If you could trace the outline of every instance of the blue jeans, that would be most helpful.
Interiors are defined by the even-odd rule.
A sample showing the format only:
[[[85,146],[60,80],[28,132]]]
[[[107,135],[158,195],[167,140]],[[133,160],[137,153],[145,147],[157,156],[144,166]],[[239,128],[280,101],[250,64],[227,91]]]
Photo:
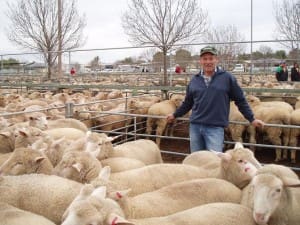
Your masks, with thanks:
[[[220,152],[222,152],[223,148],[224,136],[224,128],[222,127],[211,126],[192,123],[190,123],[190,129],[189,127],[190,133],[190,145],[191,153],[196,151],[205,150],[214,150]]]

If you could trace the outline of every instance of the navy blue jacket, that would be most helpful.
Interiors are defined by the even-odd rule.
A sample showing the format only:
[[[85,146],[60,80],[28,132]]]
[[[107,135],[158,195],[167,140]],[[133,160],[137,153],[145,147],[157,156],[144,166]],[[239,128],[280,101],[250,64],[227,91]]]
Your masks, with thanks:
[[[230,101],[233,100],[244,117],[250,122],[254,121],[254,116],[250,107],[245,98],[244,94],[235,77],[231,74],[218,68],[213,76],[208,87],[206,87],[204,79],[201,75],[201,72],[193,77],[187,87],[185,99],[181,106],[175,111],[174,116],[176,117],[180,117],[184,115],[192,109],[192,113],[190,119],[190,123],[195,123],[212,126],[225,127],[229,125],[229,119]]]

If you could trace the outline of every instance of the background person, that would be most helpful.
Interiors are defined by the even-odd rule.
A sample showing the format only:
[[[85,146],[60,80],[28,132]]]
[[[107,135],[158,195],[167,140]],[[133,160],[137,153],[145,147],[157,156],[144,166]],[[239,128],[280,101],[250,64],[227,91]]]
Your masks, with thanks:
[[[247,102],[242,90],[238,84],[236,78],[231,74],[217,67],[218,60],[217,51],[214,47],[208,46],[201,49],[200,54],[200,59],[201,71],[193,77],[187,87],[185,100],[182,104],[174,113],[167,116],[168,122],[173,122],[175,118],[180,117],[192,110],[192,113],[190,117],[190,126],[189,130],[190,134],[190,146],[191,152],[202,150],[213,150],[222,152],[224,139],[224,128],[228,126],[229,120],[230,101],[233,100],[245,118],[254,126],[262,126],[264,125],[263,121],[254,118],[254,115],[248,103]]]
[[[281,62],[279,66],[276,70],[276,77],[277,81],[287,81],[288,79],[288,73],[287,66],[285,62]]]
[[[72,67],[70,71],[71,76],[75,76],[76,72],[76,71],[74,67]]]
[[[298,62],[297,64],[295,61],[294,65],[291,70],[291,81],[300,81],[300,75]]]

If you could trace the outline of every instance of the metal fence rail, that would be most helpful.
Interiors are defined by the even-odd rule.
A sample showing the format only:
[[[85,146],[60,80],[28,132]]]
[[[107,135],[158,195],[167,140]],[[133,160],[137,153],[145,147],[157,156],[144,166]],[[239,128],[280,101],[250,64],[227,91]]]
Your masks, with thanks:
[[[108,135],[119,136],[117,143],[120,143],[131,140],[135,140],[141,138],[154,138],[158,137],[163,139],[176,140],[189,141],[189,137],[170,136],[162,135],[158,136],[153,134],[147,134],[143,132],[143,128],[138,128],[137,118],[148,118],[148,117],[160,119],[165,119],[165,116],[156,116],[145,114],[137,114],[125,112],[112,112],[100,111],[80,110],[77,112],[84,113],[91,113],[99,115],[97,116],[115,115],[119,115],[124,116],[126,120],[130,119],[132,122],[125,125],[125,126],[109,131],[101,130],[101,126],[98,126],[89,128],[96,132],[108,133]],[[64,106],[56,107],[45,108],[37,110],[33,110],[25,112],[23,111],[19,112],[3,113],[0,114],[0,117],[8,117],[17,116],[23,114],[27,114],[37,112],[42,112],[51,110],[56,109],[65,110],[65,114],[66,118],[71,118],[74,114],[74,110],[78,107],[84,106],[88,104],[92,104],[99,103],[107,101],[116,101],[120,99],[116,99],[104,100],[82,104],[78,104],[68,103]],[[260,147],[270,149],[278,148],[283,149],[300,151],[300,147],[284,146],[262,144],[258,144],[248,143],[244,142],[243,145],[248,146]],[[265,124],[266,127],[270,127],[293,128],[300,129],[300,126],[293,125],[271,124]],[[186,156],[186,153],[177,152],[171,149],[167,149],[165,150],[161,150],[162,153],[181,156]],[[136,98],[143,97],[149,95],[142,95],[138,96],[129,96],[121,99],[127,101],[131,98]],[[230,121],[230,123],[235,124],[249,125],[249,123],[245,122],[234,121]],[[179,121],[187,123],[190,119],[182,117],[184,118],[177,118],[177,121]],[[229,141],[225,141],[224,144],[234,144],[234,142]],[[294,170],[300,170],[298,167],[293,167]],[[120,121],[112,121],[113,124]],[[101,125],[104,126],[110,123],[106,123]]]

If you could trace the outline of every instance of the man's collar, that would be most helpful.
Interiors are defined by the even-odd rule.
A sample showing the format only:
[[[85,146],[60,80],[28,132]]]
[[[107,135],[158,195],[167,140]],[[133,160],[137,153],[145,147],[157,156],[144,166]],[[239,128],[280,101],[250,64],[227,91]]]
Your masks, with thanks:
[[[204,71],[205,70],[201,69],[199,75],[201,76],[205,76]],[[218,70],[218,67],[215,67],[215,74]]]

